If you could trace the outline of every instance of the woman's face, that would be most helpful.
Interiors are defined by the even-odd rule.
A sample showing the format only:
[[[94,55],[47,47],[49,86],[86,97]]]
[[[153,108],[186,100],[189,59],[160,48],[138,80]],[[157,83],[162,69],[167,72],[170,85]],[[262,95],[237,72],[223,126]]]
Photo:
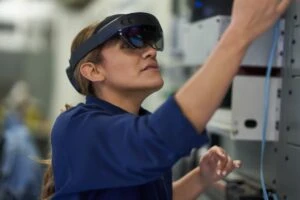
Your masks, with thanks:
[[[151,93],[158,90],[163,86],[163,82],[158,64],[156,58],[156,50],[149,46],[142,48],[130,48],[127,43],[119,39],[107,43],[102,50],[102,61],[100,65],[103,69],[105,74],[105,79],[103,83],[105,86],[117,91],[134,91],[146,91]]]

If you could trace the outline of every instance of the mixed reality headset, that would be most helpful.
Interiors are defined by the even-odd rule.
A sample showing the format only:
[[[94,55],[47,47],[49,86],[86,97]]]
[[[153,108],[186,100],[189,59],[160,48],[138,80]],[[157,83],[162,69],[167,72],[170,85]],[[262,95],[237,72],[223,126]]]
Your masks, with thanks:
[[[135,13],[115,15],[108,17],[102,22],[96,28],[94,32],[91,37],[81,44],[76,50],[71,53],[71,57],[69,61],[69,66],[66,70],[68,78],[77,91],[81,94],[81,90],[79,86],[74,77],[74,72],[77,64],[91,51],[99,46],[103,44],[110,39],[117,36],[127,44],[131,48],[143,48],[147,46],[150,46],[158,51],[162,51],[164,46],[163,39],[163,32],[159,22],[156,17],[148,13],[137,12],[139,13]]]

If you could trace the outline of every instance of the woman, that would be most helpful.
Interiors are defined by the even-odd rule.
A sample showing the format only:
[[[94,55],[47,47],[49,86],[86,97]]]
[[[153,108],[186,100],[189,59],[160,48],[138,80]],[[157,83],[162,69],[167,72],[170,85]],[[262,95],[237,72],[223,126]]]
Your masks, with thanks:
[[[233,161],[220,147],[213,147],[201,160],[199,166],[171,186],[171,167],[180,158],[188,154],[192,148],[199,147],[208,141],[203,129],[222,99],[239,66],[247,48],[254,39],[272,25],[288,6],[290,0],[261,0],[259,5],[253,1],[235,0],[232,17],[232,21],[216,48],[205,64],[174,96],[170,98],[151,115],[140,106],[145,98],[162,87],[163,83],[156,58],[157,51],[163,49],[163,40],[161,27],[155,17],[146,13],[135,13],[110,16],[100,23],[83,29],[74,40],[72,46],[70,64],[67,70],[67,74],[72,84],[78,92],[87,96],[85,104],[80,104],[68,110],[60,115],[55,122],[51,135],[52,147],[52,160],[55,188],[53,199],[194,199],[209,186],[240,166],[240,161]],[[47,176],[51,177],[51,167]],[[46,183],[51,183],[51,178]]]

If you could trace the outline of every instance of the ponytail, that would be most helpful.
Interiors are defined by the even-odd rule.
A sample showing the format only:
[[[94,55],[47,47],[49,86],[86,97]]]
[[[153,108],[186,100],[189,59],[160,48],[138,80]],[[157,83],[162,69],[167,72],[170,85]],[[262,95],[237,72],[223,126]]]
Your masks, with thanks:
[[[44,174],[43,183],[43,185],[41,195],[41,199],[44,200],[50,200],[53,195],[54,195],[55,191],[54,179],[52,166],[51,161],[50,161],[46,170]]]
[[[43,183],[41,195],[41,200],[50,200],[53,196],[55,192],[55,185],[54,180],[53,169],[51,159],[47,160],[42,163],[49,165],[48,166],[44,174],[43,181]],[[65,110],[61,110],[61,112],[63,112],[72,108],[72,105],[66,104],[65,105]]]

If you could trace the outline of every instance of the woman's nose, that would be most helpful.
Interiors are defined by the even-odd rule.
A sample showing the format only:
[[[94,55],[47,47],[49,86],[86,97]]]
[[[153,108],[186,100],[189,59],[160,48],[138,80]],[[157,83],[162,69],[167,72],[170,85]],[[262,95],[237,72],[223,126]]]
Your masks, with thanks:
[[[142,57],[145,58],[150,58],[148,57],[152,58],[156,58],[157,52],[157,50],[151,46],[149,45],[147,45],[144,49],[143,47]]]

